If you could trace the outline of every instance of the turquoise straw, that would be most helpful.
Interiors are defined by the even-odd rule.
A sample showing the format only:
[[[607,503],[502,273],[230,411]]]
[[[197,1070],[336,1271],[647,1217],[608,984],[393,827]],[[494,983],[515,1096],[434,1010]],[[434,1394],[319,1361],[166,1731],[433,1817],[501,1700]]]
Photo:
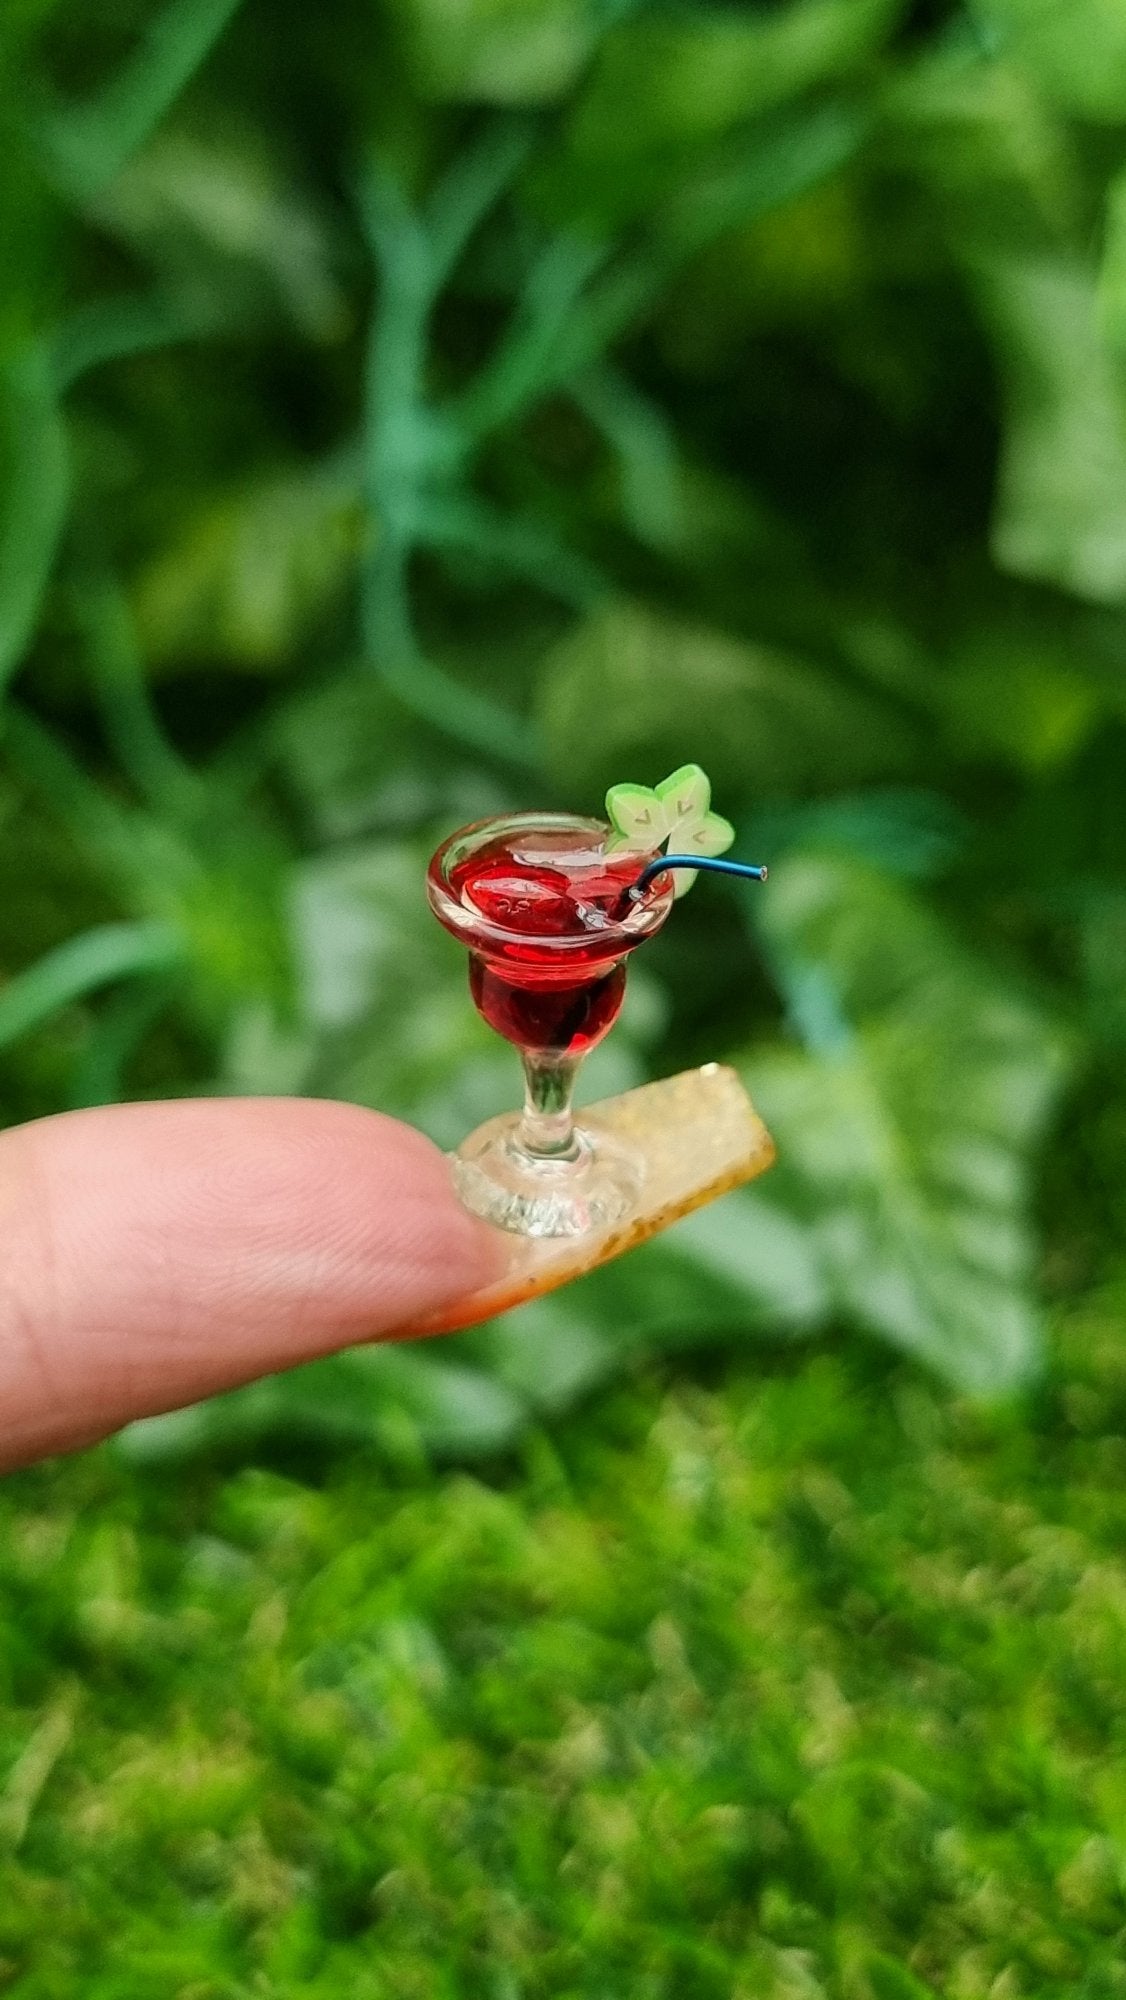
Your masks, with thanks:
[[[765,881],[768,875],[767,867],[741,863],[720,858],[673,854],[658,855],[647,864],[629,890],[630,897],[635,900],[642,895],[649,882],[659,874],[670,868],[688,868],[725,874],[752,880]]]

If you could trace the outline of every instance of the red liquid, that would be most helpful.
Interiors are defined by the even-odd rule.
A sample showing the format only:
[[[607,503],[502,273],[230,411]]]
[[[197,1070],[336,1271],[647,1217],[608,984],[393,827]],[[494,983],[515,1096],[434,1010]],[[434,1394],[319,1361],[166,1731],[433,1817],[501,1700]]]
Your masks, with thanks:
[[[519,1046],[565,1056],[582,1056],[605,1036],[619,1013],[625,986],[625,952],[620,932],[624,894],[644,865],[635,853],[612,859],[590,852],[545,851],[532,859],[503,837],[477,850],[450,873],[449,887],[463,905],[512,935],[505,939],[482,935],[480,950],[470,952],[470,989],[480,1013],[498,1033]],[[561,950],[561,940],[574,940]]]
[[[604,1037],[618,1015],[624,994],[627,969],[620,961],[606,973],[589,976],[581,982],[571,977],[567,984],[556,983],[529,985],[517,983],[475,954],[471,954],[469,972],[470,990],[479,1011],[492,1028],[519,1047],[572,1056],[583,1055]]]

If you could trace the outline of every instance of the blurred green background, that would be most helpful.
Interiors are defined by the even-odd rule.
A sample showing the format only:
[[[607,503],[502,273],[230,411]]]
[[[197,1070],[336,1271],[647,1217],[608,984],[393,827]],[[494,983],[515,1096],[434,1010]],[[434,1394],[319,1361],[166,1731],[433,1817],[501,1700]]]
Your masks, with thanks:
[[[0,1987],[35,2000],[227,2000],[231,1995],[689,2000],[985,2000],[1126,1994],[1124,1711],[1126,1303],[1126,8],[1114,0],[811,0],[649,5],[623,0],[9,1],[0,18],[0,968],[0,1108],[7,1122],[122,1096],[251,1091],[342,1095],[412,1119],[445,1144],[515,1097],[515,1059],[472,1014],[461,953],[424,911],[421,868],[438,836],[503,807],[598,809],[605,784],[702,761],[745,854],[772,866],[761,895],[703,881],[634,971],[624,1021],[587,1067],[587,1098],[713,1056],[737,1063],[780,1145],[775,1171],[609,1271],[451,1344],[350,1354],[132,1430],[101,1452],[10,1480],[0,1503]]]

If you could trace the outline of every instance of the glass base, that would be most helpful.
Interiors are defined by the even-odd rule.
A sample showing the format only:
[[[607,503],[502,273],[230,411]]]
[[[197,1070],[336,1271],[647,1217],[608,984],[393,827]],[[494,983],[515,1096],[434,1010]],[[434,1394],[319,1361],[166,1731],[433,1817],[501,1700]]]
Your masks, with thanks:
[[[618,1222],[635,1207],[644,1177],[644,1162],[601,1131],[596,1133],[576,1123],[574,1156],[554,1159],[531,1156],[521,1142],[521,1115],[516,1113],[490,1121],[465,1139],[452,1157],[455,1186],[463,1205],[495,1225],[525,1237],[562,1238],[582,1236]]]

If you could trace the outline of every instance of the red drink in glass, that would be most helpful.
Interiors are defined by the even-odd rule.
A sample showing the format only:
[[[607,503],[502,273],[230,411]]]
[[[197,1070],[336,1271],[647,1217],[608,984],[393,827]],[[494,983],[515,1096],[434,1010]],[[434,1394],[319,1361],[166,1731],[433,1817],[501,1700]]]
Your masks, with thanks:
[[[436,855],[430,869],[430,901],[441,921],[471,949],[470,982],[474,1000],[491,1027],[518,1046],[563,1058],[581,1056],[602,1039],[616,1018],[624,992],[626,955],[661,925],[672,901],[669,886],[652,884],[639,904],[630,904],[627,893],[647,858],[636,853],[607,855],[603,848],[608,829],[600,822],[549,815],[523,815],[509,821],[487,822],[454,836]]]
[[[587,849],[554,851],[541,834],[530,851],[519,835],[498,835],[454,865],[449,884],[466,909],[517,935],[507,945],[490,934],[470,959],[470,987],[479,1011],[494,1029],[517,1046],[548,1051],[560,1056],[581,1056],[600,1041],[616,1019],[625,990],[625,968],[616,918],[640,866],[637,855],[587,858]]]
[[[518,1047],[582,1057],[601,1040],[617,1018],[625,991],[625,966],[621,963],[580,983],[529,985],[516,982],[475,954],[470,962],[470,990],[480,1013],[490,1026]]]
[[[470,991],[484,1019],[523,1053],[526,1084],[525,1114],[495,1146],[496,1159],[464,1168],[459,1184],[470,1205],[506,1225],[530,1233],[576,1233],[622,1213],[627,1198],[615,1199],[609,1163],[599,1189],[594,1143],[574,1125],[569,1101],[580,1059],[606,1035],[621,1007],[628,955],[663,924],[673,902],[671,877],[659,875],[635,901],[627,893],[649,857],[636,852],[607,854],[608,827],[603,821],[547,813],[514,815],[462,829],[437,850],[428,872],[428,897],[439,920],[470,949]],[[499,1188],[494,1201],[484,1178],[491,1167]],[[569,1200],[559,1170],[569,1174],[573,1192]]]

